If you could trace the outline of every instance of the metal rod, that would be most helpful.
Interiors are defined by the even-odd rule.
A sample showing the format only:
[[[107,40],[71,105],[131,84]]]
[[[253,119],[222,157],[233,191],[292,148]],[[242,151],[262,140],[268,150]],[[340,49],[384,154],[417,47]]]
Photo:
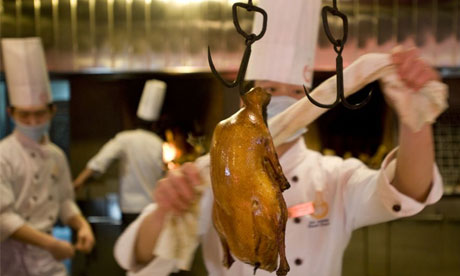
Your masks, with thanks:
[[[417,45],[418,29],[418,23],[419,11],[418,0],[412,0],[412,7],[411,11],[412,11],[411,17],[412,15],[411,22],[412,32],[414,35],[413,34],[414,40],[414,44]]]
[[[16,18],[16,35],[17,37],[21,37],[22,35],[22,28],[21,24],[22,18],[22,0],[16,0],[15,4]]]
[[[108,42],[109,47],[110,63],[110,67],[113,68],[115,67],[115,60],[113,48],[113,40],[114,20],[114,12],[113,10],[114,0],[107,0],[107,5],[108,29],[108,34],[109,44]]]
[[[4,11],[3,0],[0,0],[0,18],[3,18],[4,14]],[[0,21],[0,37],[2,37],[2,25]],[[0,66],[2,66],[1,61],[0,62]]]
[[[34,20],[35,34],[36,36],[40,36],[40,17],[41,1],[39,0],[34,0],[33,4],[34,8]]]
[[[145,3],[144,17],[145,25],[145,33],[147,36],[148,37],[150,33],[151,25],[151,0],[146,0]]]
[[[438,33],[438,31],[442,31],[443,30],[438,30],[438,14],[439,10],[438,5],[438,0],[432,0],[432,6],[433,4],[432,10],[433,8],[432,19],[431,17],[432,21],[433,30],[432,34],[434,37],[435,44],[437,43],[437,39],[436,36]],[[432,59],[433,64],[438,64],[437,56],[439,55],[436,50],[432,48],[432,45],[430,45],[430,48],[433,50],[429,53],[432,55],[433,59],[433,61]]]
[[[151,66],[151,60],[152,56],[151,51],[151,41],[150,37],[151,29],[151,0],[145,0],[144,14],[145,34],[146,39],[148,44],[147,55],[146,66],[149,67]]]
[[[89,0],[88,4],[89,6],[89,18],[88,16],[89,21],[90,39],[91,54],[93,61],[93,66],[97,66],[96,48],[95,41],[96,26],[95,19],[95,0]]]
[[[460,23],[459,18],[460,0],[456,0],[454,4],[454,10],[455,8],[453,19],[452,26],[453,24],[453,32],[455,44],[454,48],[453,57],[453,64],[459,67],[460,63],[459,55],[460,49],[460,35],[458,27],[459,27]]]
[[[70,2],[71,28],[71,35],[72,55],[72,60],[73,70],[77,69],[78,65],[77,58],[78,47],[78,43],[77,38],[78,40],[77,33],[77,0],[71,0]]]
[[[132,6],[133,0],[126,0],[126,21],[127,41],[127,60],[128,68],[132,68],[132,41],[131,43],[132,37]]]
[[[56,50],[56,52],[59,48],[59,39],[58,41],[59,35],[59,15],[58,10],[59,0],[52,0],[52,16],[53,34],[54,47]]]

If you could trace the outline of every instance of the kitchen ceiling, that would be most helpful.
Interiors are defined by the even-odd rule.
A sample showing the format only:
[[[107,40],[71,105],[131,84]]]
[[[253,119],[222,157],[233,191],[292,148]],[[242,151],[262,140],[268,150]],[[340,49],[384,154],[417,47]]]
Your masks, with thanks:
[[[46,50],[48,66],[52,72],[122,72],[148,71],[185,73],[190,72],[208,72],[207,47],[211,46],[214,62],[220,71],[237,71],[244,48],[244,42],[234,28],[231,15],[231,5],[236,1],[218,0],[17,0],[0,0],[0,37],[13,37],[41,36]],[[349,17],[349,36],[344,52],[344,65],[348,64],[362,54],[369,52],[388,52],[397,44],[420,47],[424,57],[432,64],[439,67],[460,68],[460,0],[337,0],[338,8]],[[335,54],[323,30],[319,31],[315,70],[335,70]],[[252,15],[247,13],[240,16],[241,26],[247,30],[251,29]],[[330,23],[337,31],[342,21],[330,17]],[[323,0],[323,4],[332,5],[332,1]]]

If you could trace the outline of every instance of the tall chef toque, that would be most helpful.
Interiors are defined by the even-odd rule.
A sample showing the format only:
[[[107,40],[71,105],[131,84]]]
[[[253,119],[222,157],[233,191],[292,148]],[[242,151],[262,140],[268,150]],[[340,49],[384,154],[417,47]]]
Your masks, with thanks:
[[[153,80],[148,80],[145,84],[144,88],[138,108],[137,112],[137,116],[141,119],[147,121],[154,121],[158,119],[160,114],[164,99],[165,92],[167,87],[165,82],[159,80],[151,79]]]
[[[268,17],[267,27],[266,32],[263,38],[252,45],[252,51],[247,70],[246,77],[247,80],[266,80],[295,85],[304,85],[311,88],[317,40],[318,35],[321,0],[297,0],[281,1],[261,0],[259,6],[266,10]],[[259,33],[262,25],[262,16],[256,16],[253,27],[253,33]]]
[[[314,64],[318,33],[321,4],[321,0],[299,0],[279,1],[261,0],[259,6],[266,10],[268,16],[266,33],[262,39],[253,44],[252,53],[250,58],[246,75],[246,80],[261,80],[272,81],[294,85],[304,85],[310,88],[312,85]],[[298,100],[288,96],[277,96],[272,98],[267,108],[267,118],[270,119],[282,112]],[[301,128],[284,142],[290,142],[295,140],[307,131],[305,128]],[[258,29],[262,24],[262,17],[256,17],[254,21],[253,32],[258,34]]]
[[[6,38],[1,41],[6,78],[10,103],[13,106],[27,107],[34,106],[45,105],[52,102],[51,90],[47,70],[44,52],[42,46],[41,39],[37,37],[31,38]]]

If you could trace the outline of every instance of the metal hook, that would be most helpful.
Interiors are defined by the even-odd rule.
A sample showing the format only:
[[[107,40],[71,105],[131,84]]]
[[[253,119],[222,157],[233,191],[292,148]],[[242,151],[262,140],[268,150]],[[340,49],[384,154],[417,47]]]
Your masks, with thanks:
[[[369,102],[372,94],[372,91],[369,93],[367,98],[362,102],[358,104],[352,104],[348,103],[346,99],[344,94],[343,71],[343,60],[341,55],[343,51],[344,46],[346,42],[348,33],[348,19],[346,15],[338,10],[336,0],[333,0],[333,7],[328,6],[322,7],[322,16],[323,26],[326,34],[330,42],[333,44],[334,50],[337,54],[336,62],[337,82],[337,95],[334,103],[330,104],[324,104],[320,103],[315,100],[309,95],[309,92],[304,85],[304,90],[305,94],[310,101],[315,105],[324,108],[334,108],[340,101],[347,109],[356,109],[360,108]],[[343,35],[341,39],[335,39],[330,29],[327,16],[328,12],[335,16],[339,17],[342,21],[343,31]]]
[[[243,86],[242,85],[247,68],[251,52],[251,45],[256,41],[262,38],[265,33],[267,24],[267,13],[261,8],[253,5],[252,0],[248,0],[248,4],[238,2],[233,4],[232,9],[233,22],[236,29],[238,33],[242,35],[245,39],[246,48],[244,52],[243,56],[238,72],[236,79],[232,82],[225,81],[221,75],[217,71],[212,60],[210,49],[208,45],[208,61],[212,72],[218,80],[222,82],[225,87],[231,88],[239,86],[240,95],[244,95]],[[253,11],[261,13],[263,17],[263,23],[261,32],[257,35],[253,33],[249,34],[244,31],[239,24],[237,10],[238,7],[245,9],[249,12]]]
[[[308,99],[315,105],[322,108],[333,108],[341,102],[347,108],[353,110],[358,109],[362,107],[368,103],[371,99],[372,93],[372,89],[369,93],[365,100],[360,103],[356,104],[352,104],[347,101],[344,92],[343,72],[342,61],[342,57],[338,56],[336,61],[337,73],[336,79],[337,83],[337,92],[335,101],[331,104],[324,104],[320,103],[313,99],[310,95],[310,91],[303,85],[304,92]]]
[[[315,105],[322,108],[332,108],[336,106],[340,101],[338,94],[337,95],[336,100],[331,104],[324,104],[320,103],[313,99],[310,95],[310,91],[303,85],[304,91],[305,94],[310,101]]]

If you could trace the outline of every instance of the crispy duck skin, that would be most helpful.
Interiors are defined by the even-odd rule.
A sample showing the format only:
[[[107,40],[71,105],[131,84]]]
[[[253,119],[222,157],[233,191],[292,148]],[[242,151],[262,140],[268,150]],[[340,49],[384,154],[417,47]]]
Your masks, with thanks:
[[[271,97],[265,90],[257,87],[242,96],[244,107],[227,119],[220,122],[215,129],[210,152],[211,162],[211,178],[214,197],[213,211],[212,215],[214,226],[218,233],[224,250],[224,258],[223,263],[228,269],[234,261],[234,257],[255,267],[254,272],[259,268],[272,272],[277,268],[277,275],[287,275],[289,268],[285,254],[285,230],[287,218],[287,207],[281,192],[289,188],[289,184],[283,173],[269,132],[263,115]],[[278,268],[278,255],[280,256],[280,263]]]

